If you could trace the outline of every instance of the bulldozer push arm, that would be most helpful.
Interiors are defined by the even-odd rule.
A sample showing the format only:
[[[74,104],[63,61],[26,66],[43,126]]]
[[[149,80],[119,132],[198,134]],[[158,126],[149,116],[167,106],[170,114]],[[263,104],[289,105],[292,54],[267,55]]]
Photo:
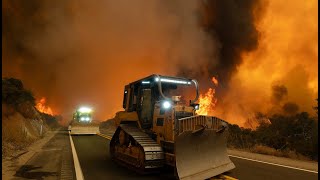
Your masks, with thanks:
[[[169,99],[169,100],[172,99],[165,96],[162,91],[161,80],[160,76],[159,75],[155,75],[156,79],[158,79],[158,81],[156,80],[158,84],[158,89],[160,93],[163,98],[168,100]],[[196,95],[195,99],[191,101],[191,104],[195,103],[198,99],[199,97],[199,93],[198,82],[196,80],[192,79],[191,81],[195,84],[196,90]],[[187,84],[189,83],[188,81]]]

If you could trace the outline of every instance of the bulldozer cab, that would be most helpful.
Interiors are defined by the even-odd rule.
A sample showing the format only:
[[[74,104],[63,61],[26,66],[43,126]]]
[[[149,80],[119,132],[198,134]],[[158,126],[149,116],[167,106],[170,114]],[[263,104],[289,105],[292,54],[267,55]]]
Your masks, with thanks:
[[[142,79],[129,84],[125,86],[124,92],[123,103],[123,108],[128,112],[136,111],[138,115],[142,128],[146,129],[153,127],[153,113],[156,103],[167,100],[172,101],[172,97],[180,96],[182,92],[192,85],[193,81],[196,85],[196,99],[198,96],[198,92],[197,83],[193,80],[182,78],[164,76],[154,75],[150,76]],[[190,99],[189,103],[195,102],[196,100],[191,101]],[[187,94],[191,94],[189,89]],[[187,103],[187,99],[182,102]]]

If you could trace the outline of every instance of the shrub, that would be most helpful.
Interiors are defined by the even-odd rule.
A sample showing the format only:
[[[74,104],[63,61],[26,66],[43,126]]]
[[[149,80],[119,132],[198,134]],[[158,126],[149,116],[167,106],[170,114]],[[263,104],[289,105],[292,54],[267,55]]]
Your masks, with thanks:
[[[29,102],[33,105],[35,105],[35,99],[31,91],[24,89],[22,82],[20,80],[13,78],[3,78],[2,81],[2,102],[7,104],[16,107],[20,104],[25,102]]]
[[[271,124],[267,124],[263,123],[258,126],[256,130],[253,130],[241,128],[237,125],[229,125],[228,146],[238,148],[250,149],[255,152],[282,155],[288,157],[298,157],[306,156],[314,160],[318,160],[318,121],[314,117],[310,117],[308,113],[302,112],[295,115],[288,116],[280,115],[274,115],[268,119],[270,119]]]

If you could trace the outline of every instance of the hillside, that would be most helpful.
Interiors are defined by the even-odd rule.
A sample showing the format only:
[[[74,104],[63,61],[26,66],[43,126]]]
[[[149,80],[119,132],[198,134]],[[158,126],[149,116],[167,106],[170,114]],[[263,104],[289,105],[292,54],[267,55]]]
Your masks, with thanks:
[[[35,99],[32,93],[24,88],[23,84],[20,80],[12,78],[3,78],[2,81],[2,158],[13,156],[19,150],[21,150],[42,137],[50,128],[56,128],[58,124],[53,116],[41,113],[35,108]]]

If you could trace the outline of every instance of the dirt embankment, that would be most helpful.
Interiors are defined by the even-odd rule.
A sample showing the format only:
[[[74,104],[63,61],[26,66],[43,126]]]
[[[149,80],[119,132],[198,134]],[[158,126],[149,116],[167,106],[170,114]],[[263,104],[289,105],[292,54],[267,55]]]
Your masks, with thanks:
[[[43,123],[43,120],[38,112],[33,107],[28,105],[28,103],[20,106],[22,107],[18,110],[8,104],[2,103],[2,156],[3,158],[14,155],[15,152],[23,149],[32,143],[36,140],[42,137],[43,134],[48,130],[48,126]]]
[[[20,80],[12,78],[3,78],[2,81],[2,158],[11,157],[19,154],[19,150],[23,150],[32,143],[41,138],[46,133],[49,128],[46,122],[48,121],[48,117],[38,111],[35,107],[35,99],[30,91],[26,90]],[[49,115],[51,118],[55,117]]]

